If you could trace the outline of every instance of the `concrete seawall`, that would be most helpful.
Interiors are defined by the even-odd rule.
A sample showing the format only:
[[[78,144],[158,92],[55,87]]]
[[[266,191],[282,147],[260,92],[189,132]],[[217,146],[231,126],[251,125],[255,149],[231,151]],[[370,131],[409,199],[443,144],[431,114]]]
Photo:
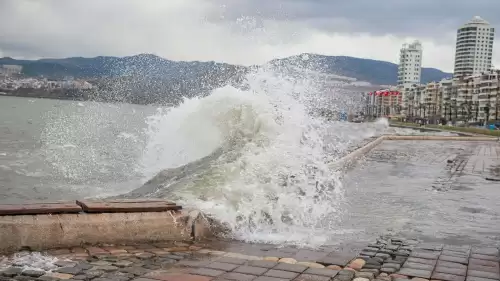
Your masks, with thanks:
[[[18,251],[23,249],[38,250],[75,247],[82,245],[110,244],[149,243],[172,241],[191,241],[210,236],[209,222],[197,210],[177,210],[155,211],[153,205],[158,205],[158,199],[152,204],[145,200],[139,203],[143,205],[142,211],[136,212],[132,209],[126,209],[126,204],[115,201],[105,203],[108,207],[108,212],[86,212],[82,209],[77,212],[74,207],[70,210],[57,208],[61,204],[68,206],[69,202],[44,205],[48,207],[35,209],[21,205],[0,205],[0,214],[7,209],[11,215],[0,215],[0,252],[4,253]],[[20,215],[16,215],[14,211],[18,207]],[[121,212],[113,212],[113,208],[121,210]],[[153,211],[147,211],[148,207]],[[54,214],[50,214],[52,208]]]

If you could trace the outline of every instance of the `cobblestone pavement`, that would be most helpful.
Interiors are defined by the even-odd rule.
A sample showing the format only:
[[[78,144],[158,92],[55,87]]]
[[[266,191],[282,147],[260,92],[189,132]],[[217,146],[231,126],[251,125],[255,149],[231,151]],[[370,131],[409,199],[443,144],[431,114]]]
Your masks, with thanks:
[[[160,244],[125,246],[92,247],[54,250],[47,253],[47,257],[54,256],[49,269],[42,270],[25,261],[13,259],[2,261],[6,267],[0,273],[0,280],[11,281],[46,281],[69,280],[118,281],[221,281],[225,280],[254,281],[352,281],[397,281],[410,279],[418,281],[431,280],[456,281],[491,281],[500,280],[499,253],[497,248],[476,248],[468,246],[459,247],[436,244],[419,244],[414,240],[386,238],[369,245],[357,253],[332,251],[325,248],[317,250],[290,248],[278,248],[271,246],[235,243],[227,249],[241,251],[233,252],[204,247],[208,245],[168,244]],[[257,257],[256,253],[263,254]]]

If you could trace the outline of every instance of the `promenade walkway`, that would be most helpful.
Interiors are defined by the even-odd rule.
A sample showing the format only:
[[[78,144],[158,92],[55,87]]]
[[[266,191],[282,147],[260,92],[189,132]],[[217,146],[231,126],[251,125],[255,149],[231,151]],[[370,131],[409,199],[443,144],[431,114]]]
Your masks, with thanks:
[[[455,281],[491,281],[500,280],[499,253],[498,248],[479,248],[468,246],[451,246],[439,244],[419,244],[415,241],[395,238],[380,239],[357,252],[345,252],[326,248],[313,250],[287,247],[281,248],[263,245],[251,245],[234,242],[226,244],[217,241],[218,246],[178,244],[155,244],[120,246],[108,246],[52,250],[47,253],[52,258],[51,262],[45,264],[47,270],[31,269],[34,265],[23,263],[21,258],[4,260],[3,265],[7,267],[0,272],[0,280],[17,280],[21,281],[38,280],[43,281],[66,280],[121,281],[222,281],[226,280],[253,281],[351,281],[401,281],[412,279],[417,281],[432,280]]]

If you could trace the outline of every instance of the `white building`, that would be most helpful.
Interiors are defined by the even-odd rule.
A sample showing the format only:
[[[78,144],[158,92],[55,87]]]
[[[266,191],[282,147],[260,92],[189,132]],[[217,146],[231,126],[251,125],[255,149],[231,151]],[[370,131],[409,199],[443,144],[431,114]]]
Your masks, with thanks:
[[[421,75],[422,55],[422,46],[419,41],[415,41],[410,44],[403,44],[403,45],[400,51],[399,65],[398,68],[398,84],[399,88],[408,88],[414,84],[420,84]]]
[[[463,26],[457,30],[456,49],[454,71],[454,76],[458,77],[488,72],[492,67],[492,54],[494,38],[494,28],[486,21],[478,16],[476,16]]]

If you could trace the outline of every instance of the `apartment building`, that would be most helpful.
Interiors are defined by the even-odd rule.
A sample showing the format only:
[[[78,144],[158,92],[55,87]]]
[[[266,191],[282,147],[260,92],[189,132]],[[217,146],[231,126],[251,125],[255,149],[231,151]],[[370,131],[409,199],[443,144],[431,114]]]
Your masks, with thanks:
[[[403,115],[408,117],[417,118],[424,118],[436,122],[440,120],[484,123],[488,121],[499,120],[500,116],[500,70],[496,70],[480,74],[476,74],[452,79],[446,79],[439,82],[433,82],[423,85],[414,84],[408,90],[403,93],[404,97],[404,108]]]
[[[457,30],[456,49],[455,57],[454,74],[455,77],[462,77],[480,73],[486,72],[492,69],[492,54],[495,30],[487,21],[478,16],[477,15]]]
[[[398,69],[398,84],[399,88],[404,88],[413,84],[419,84],[421,77],[422,53],[422,46],[419,41],[415,41],[410,44],[403,44],[402,48],[400,49],[400,53]]]

